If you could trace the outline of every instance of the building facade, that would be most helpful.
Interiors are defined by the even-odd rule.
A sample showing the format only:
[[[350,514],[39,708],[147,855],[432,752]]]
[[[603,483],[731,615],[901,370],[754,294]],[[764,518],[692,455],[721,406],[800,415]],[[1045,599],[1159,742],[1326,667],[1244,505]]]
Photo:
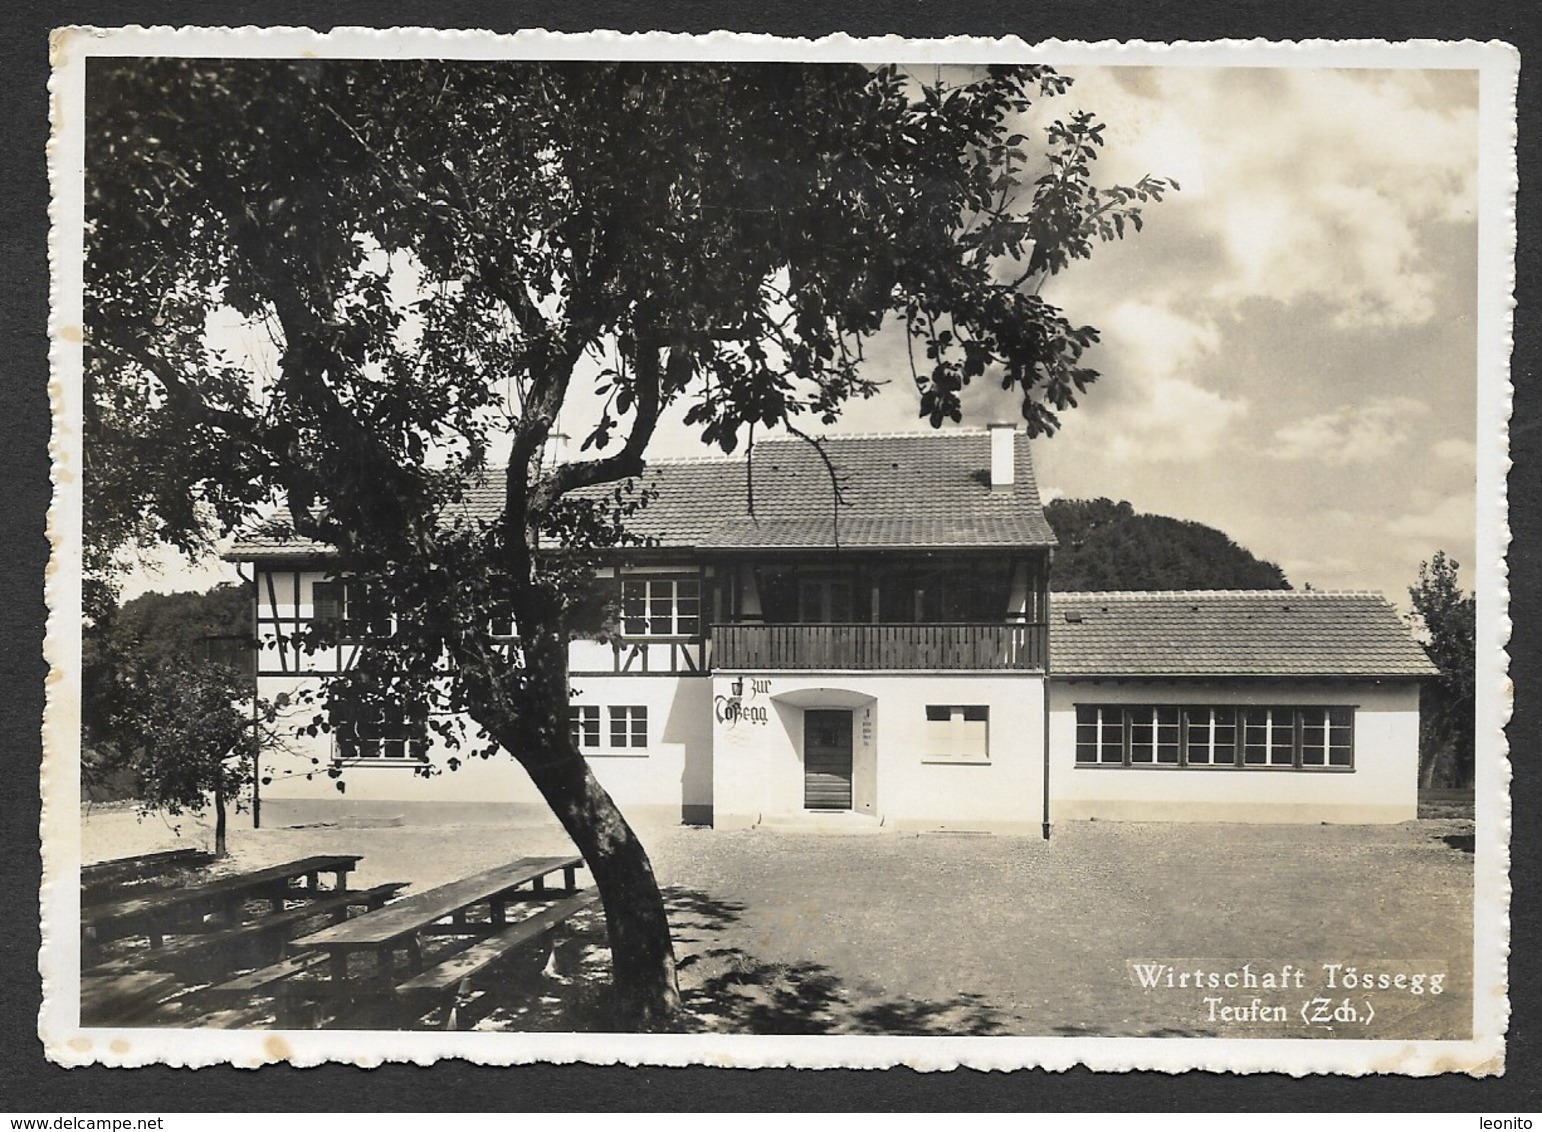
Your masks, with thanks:
[[[1056,819],[1398,821],[1415,816],[1419,679],[1434,671],[1386,602],[1376,596],[1296,593],[1049,594],[1053,534],[1043,514],[1027,446],[1009,425],[982,431],[829,438],[822,455],[800,439],[757,443],[751,460],[706,459],[652,464],[645,479],[651,500],[629,524],[641,540],[597,570],[596,591],[616,616],[603,634],[570,644],[572,734],[595,773],[627,813],[727,828],[788,821],[958,830],[1037,831]],[[391,622],[330,573],[325,553],[268,528],[238,541],[229,554],[253,570],[257,610],[259,695],[290,696],[349,665]],[[352,802],[539,802],[514,759],[474,760],[452,773],[424,775],[446,758],[423,732],[382,724],[303,738],[264,769],[264,801],[337,805],[336,769]],[[293,643],[312,619],[341,620],[348,629],[337,647],[306,654]]]

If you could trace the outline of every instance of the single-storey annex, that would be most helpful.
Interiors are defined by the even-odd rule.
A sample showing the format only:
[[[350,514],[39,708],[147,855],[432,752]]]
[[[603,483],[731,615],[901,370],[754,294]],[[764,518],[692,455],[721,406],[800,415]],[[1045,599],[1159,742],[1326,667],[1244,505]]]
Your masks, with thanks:
[[[927,829],[1037,830],[1072,819],[1389,822],[1415,817],[1419,681],[1436,671],[1380,595],[1285,591],[1050,594],[1049,568],[1055,537],[1044,516],[1027,445],[1010,425],[985,430],[832,437],[823,446],[841,484],[838,500],[824,458],[802,439],[759,441],[752,457],[654,462],[644,476],[653,498],[631,523],[646,543],[616,551],[597,578],[620,612],[614,634],[570,645],[573,735],[597,775],[627,813],[729,828],[784,821],[828,821]],[[238,539],[226,557],[250,564],[257,613],[259,694],[270,698],[347,667],[372,635],[391,632],[389,616],[351,608],[347,581],[331,575],[325,550],[269,525]],[[454,772],[426,778],[412,771],[442,756],[426,735],[361,728],[303,739],[264,768],[264,804],[298,808],[414,801],[538,803],[515,760],[474,761]],[[293,647],[293,634],[312,618],[341,619],[348,628],[338,647],[309,655]],[[348,804],[328,776],[303,773],[318,764],[343,770]]]

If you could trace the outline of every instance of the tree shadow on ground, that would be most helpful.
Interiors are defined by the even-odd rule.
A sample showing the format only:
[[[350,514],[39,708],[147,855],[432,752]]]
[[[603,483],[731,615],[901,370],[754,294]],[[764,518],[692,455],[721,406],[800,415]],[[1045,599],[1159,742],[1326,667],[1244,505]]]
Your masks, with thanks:
[[[1475,834],[1460,835],[1454,834],[1441,837],[1441,841],[1451,848],[1463,853],[1471,854],[1475,853]]]
[[[745,905],[692,890],[670,889],[664,895],[677,946],[677,963],[682,999],[691,1028],[719,1032],[776,1035],[842,1034],[977,1035],[1005,1033],[1006,1016],[975,994],[961,994],[945,1001],[881,998],[847,986],[828,967],[814,961],[766,962],[724,939],[721,934],[741,920]]]
[[[663,893],[676,947],[678,977],[684,1011],[680,1029],[687,1032],[770,1035],[985,1035],[1010,1033],[1008,1017],[978,994],[962,993],[942,1001],[886,996],[866,986],[847,986],[834,971],[816,961],[764,961],[736,944],[730,930],[743,921],[746,905],[696,890],[670,889]],[[455,998],[456,1027],[513,1032],[606,1032],[620,1028],[610,1002],[609,952],[603,911],[597,908],[576,915],[547,937],[512,954],[476,978],[466,994]],[[294,1015],[296,1026],[372,1030],[440,1029],[450,1020],[446,1002],[425,1013],[413,1010],[389,992],[310,1006],[302,985],[296,986],[304,1013]],[[270,996],[259,996],[242,1014],[205,1015],[209,1025],[250,1026],[254,1006],[270,1017],[283,1007]]]

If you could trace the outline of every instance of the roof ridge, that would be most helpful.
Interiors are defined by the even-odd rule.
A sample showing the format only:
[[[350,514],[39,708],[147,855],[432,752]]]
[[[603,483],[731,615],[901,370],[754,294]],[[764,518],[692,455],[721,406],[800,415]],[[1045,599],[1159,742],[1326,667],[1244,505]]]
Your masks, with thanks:
[[[972,437],[989,438],[989,426],[963,428],[859,432],[826,434],[817,440],[835,442],[904,439],[909,440],[932,439],[951,439],[959,437]],[[700,455],[663,457],[647,460],[646,467],[650,469],[658,467],[741,461],[753,447],[774,444],[809,444],[803,438],[792,436],[772,436],[759,439],[734,453],[709,453]]]

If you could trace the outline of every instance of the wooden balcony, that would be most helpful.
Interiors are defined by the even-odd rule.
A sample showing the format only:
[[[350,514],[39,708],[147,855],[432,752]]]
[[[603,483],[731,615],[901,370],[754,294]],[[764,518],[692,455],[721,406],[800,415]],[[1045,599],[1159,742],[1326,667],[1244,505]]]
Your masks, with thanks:
[[[1049,644],[1046,624],[989,623],[882,623],[878,624],[747,624],[719,625],[712,628],[712,668],[719,670],[809,670],[866,671],[928,670],[994,670],[1043,671],[1046,665]]]

